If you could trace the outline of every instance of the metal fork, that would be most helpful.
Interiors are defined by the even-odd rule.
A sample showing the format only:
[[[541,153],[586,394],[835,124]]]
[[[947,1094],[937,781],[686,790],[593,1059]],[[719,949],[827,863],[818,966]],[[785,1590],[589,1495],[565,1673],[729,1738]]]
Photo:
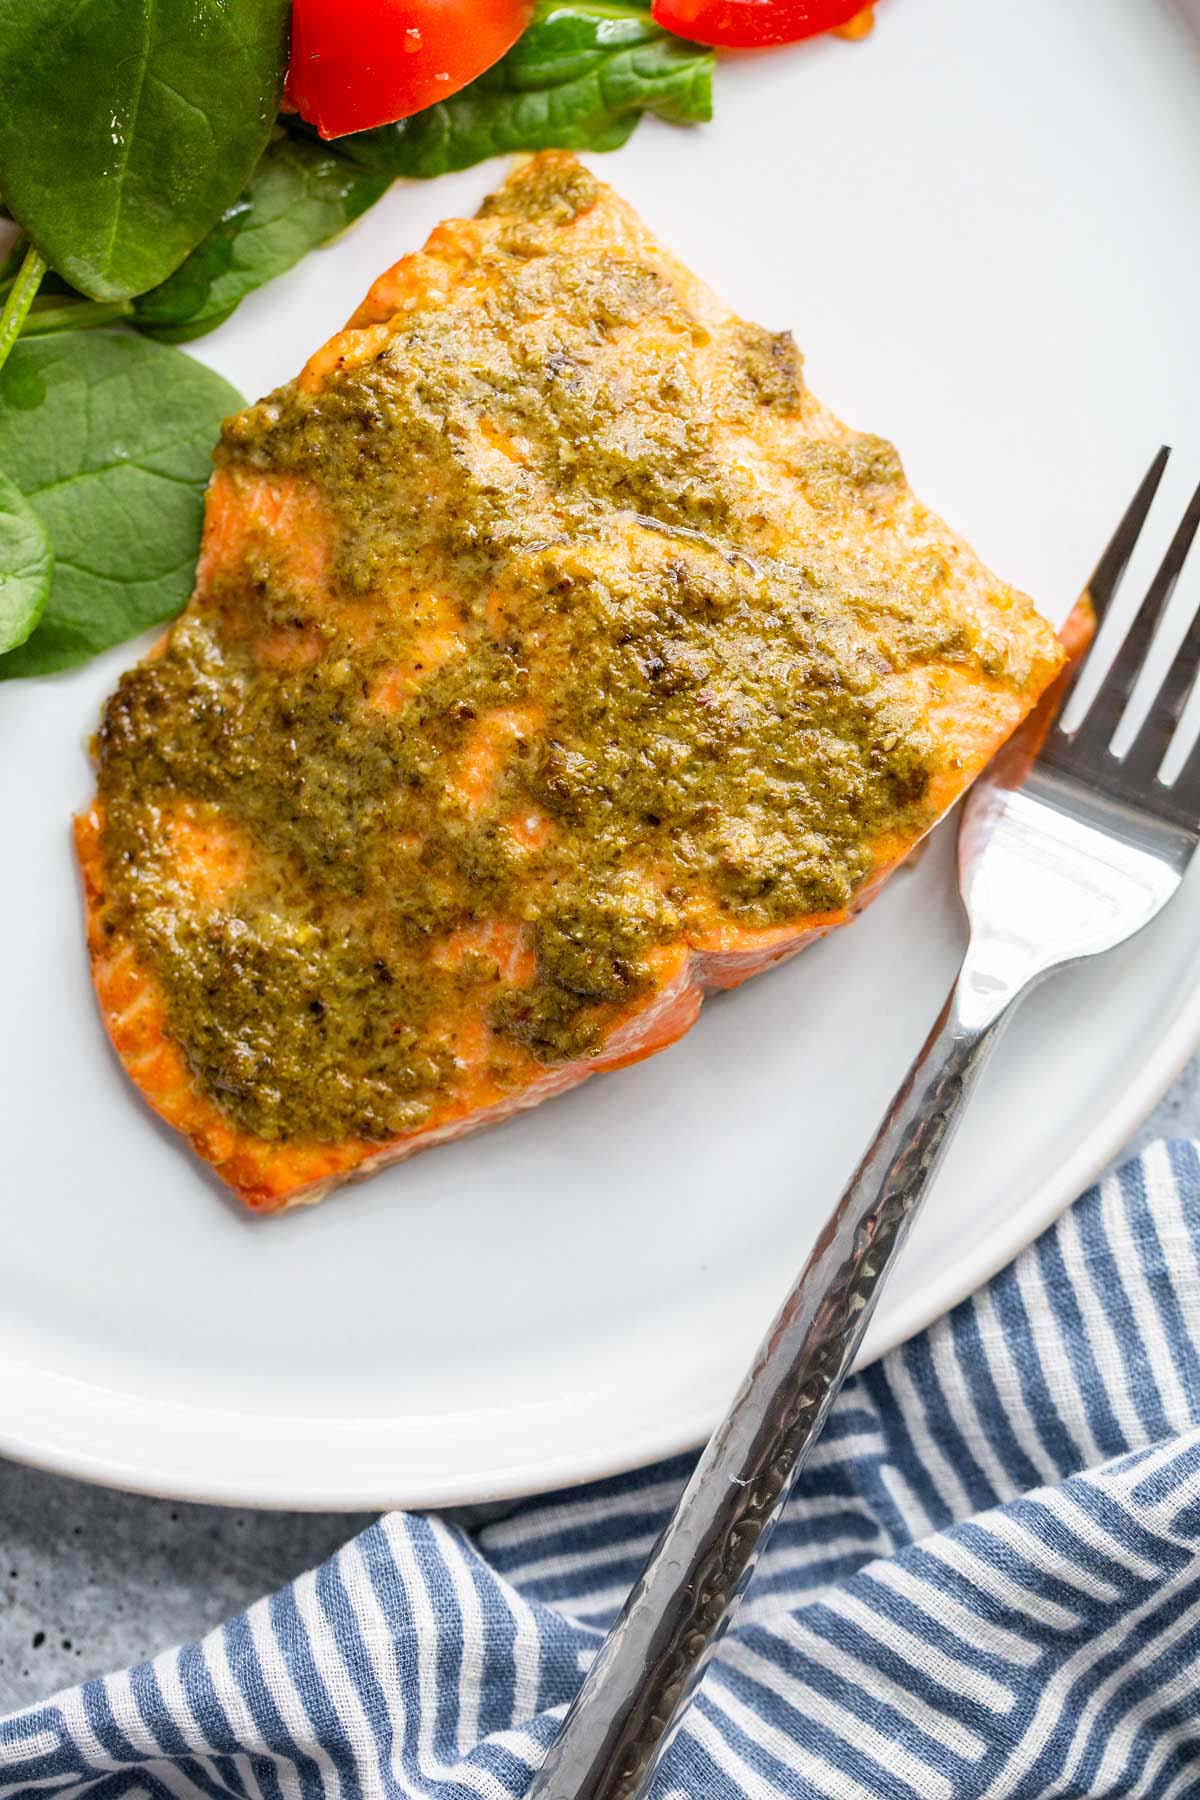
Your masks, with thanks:
[[[633,1800],[650,1782],[859,1348],[879,1294],[990,1051],[1019,999],[1051,971],[1114,947],[1144,927],[1177,891],[1200,837],[1200,743],[1169,786],[1158,775],[1200,667],[1200,611],[1195,616],[1131,748],[1115,757],[1111,745],[1200,522],[1198,488],[1128,632],[1083,720],[1069,731],[1058,721],[1079,669],[1068,672],[974,788],[961,815],[958,876],[971,931],[962,967],[938,1019],[831,1217],[584,1681],[530,1793],[530,1800]],[[1084,591],[1099,619],[1113,598],[1153,501],[1169,452],[1157,455]]]

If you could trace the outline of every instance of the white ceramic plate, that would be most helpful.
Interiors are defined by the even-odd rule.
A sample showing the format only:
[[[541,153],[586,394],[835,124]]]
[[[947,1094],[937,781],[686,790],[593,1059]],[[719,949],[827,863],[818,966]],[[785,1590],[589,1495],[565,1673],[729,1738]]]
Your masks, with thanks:
[[[596,1081],[499,1130],[415,1160],[309,1211],[266,1222],[243,1218],[141,1104],[106,1047],[89,991],[66,820],[90,791],[83,743],[129,649],[71,677],[0,688],[0,767],[4,772],[4,1006],[0,1450],[77,1475],[194,1498],[306,1507],[476,1501],[611,1472],[698,1441],[712,1422],[939,1005],[956,963],[960,933],[946,831],[855,927],[710,1007],[686,1041],[646,1065]],[[728,62],[718,71],[716,124],[689,135],[651,124],[600,167],[669,242],[750,317],[796,330],[815,390],[849,419],[896,438],[917,490],[966,531],[987,559],[1060,618],[1153,449],[1166,437],[1178,448],[1159,525],[1200,470],[1200,31],[1168,0],[882,1],[875,37]],[[1193,886],[1140,941],[1035,995],[1001,1048],[879,1312],[869,1348],[890,1346],[956,1300],[1030,1239],[1118,1148],[1200,1038],[1200,941]],[[372,276],[446,214],[471,209],[503,171],[497,166],[395,191],[344,240],[257,297],[196,350],[253,396],[285,378],[354,305]]]

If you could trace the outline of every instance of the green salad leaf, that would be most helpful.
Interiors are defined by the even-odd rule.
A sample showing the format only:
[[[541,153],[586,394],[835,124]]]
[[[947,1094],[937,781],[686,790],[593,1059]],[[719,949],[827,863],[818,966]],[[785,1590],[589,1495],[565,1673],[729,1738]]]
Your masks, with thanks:
[[[469,166],[497,154],[548,148],[608,150],[627,140],[643,111],[680,124],[710,119],[713,53],[657,28],[643,7],[607,0],[540,0],[533,21],[511,51],[493,68],[449,99],[398,123],[335,140],[338,153],[395,176],[430,177]]]
[[[243,297],[349,226],[399,177],[432,177],[507,152],[552,148],[609,150],[625,141],[644,112],[684,124],[710,118],[713,53],[658,29],[644,0],[538,0],[529,27],[508,55],[467,88],[408,120],[325,144],[296,118],[276,119],[286,60],[289,0],[0,0],[0,211],[21,227],[0,268],[0,678],[68,668],[176,613],[190,592],[213,441],[221,416],[242,403],[228,383],[168,346],[206,333],[231,315]]]
[[[213,229],[169,278],[134,302],[133,323],[164,341],[180,342],[206,333],[227,318],[246,294],[294,265],[310,250],[336,236],[380,197],[392,180],[388,173],[367,169],[337,154],[330,146],[306,138],[279,136],[265,150],[244,190]]]
[[[50,586],[53,558],[50,542],[42,522],[18,487],[0,470],[0,653],[23,643],[35,627],[43,611]]]
[[[7,207],[52,267],[89,298],[113,302],[142,292],[162,281],[216,223],[245,184],[271,133],[281,92],[287,41],[288,0],[33,0],[4,0],[0,7],[0,183]]]
[[[27,642],[0,658],[0,678],[66,669],[176,613],[191,592],[211,450],[222,416],[242,405],[241,397],[224,379],[180,352],[128,332],[103,330],[19,340],[0,374],[0,463],[40,520],[54,551],[54,567],[43,615]]]
[[[546,148],[609,150],[625,142],[644,111],[681,124],[710,118],[713,53],[657,28],[641,0],[539,0],[532,22],[507,56],[465,89],[410,119],[326,144],[294,116],[285,118],[266,143],[278,83],[281,0],[123,0],[0,0],[0,183],[12,191],[14,211],[52,266],[25,328],[30,334],[94,327],[122,317],[165,343],[202,336],[229,317],[243,297],[339,233],[378,199],[395,177],[430,177],[501,153]],[[78,119],[68,96],[83,65],[115,70],[119,98],[110,102],[111,82],[88,88]],[[52,301],[64,278],[107,311]],[[227,52],[236,21],[242,60]],[[34,128],[40,115],[53,123],[42,135]]]
[[[337,234],[372,205],[396,176],[429,176],[470,165],[500,152],[552,147],[605,150],[624,142],[645,110],[677,122],[703,121],[711,115],[712,52],[683,42],[654,26],[645,7],[608,0],[542,0],[529,28],[503,62],[447,101],[397,125],[322,143],[299,120],[285,119],[286,133],[269,144],[245,189],[206,238],[165,282],[135,301],[132,322],[165,342],[183,342],[209,331],[229,316],[243,297]]]

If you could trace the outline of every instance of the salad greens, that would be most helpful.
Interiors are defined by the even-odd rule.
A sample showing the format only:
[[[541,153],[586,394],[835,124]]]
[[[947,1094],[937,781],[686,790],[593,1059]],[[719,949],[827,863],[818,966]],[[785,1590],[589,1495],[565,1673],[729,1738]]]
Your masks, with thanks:
[[[713,53],[660,30],[643,0],[538,0],[529,26],[505,58],[450,98],[396,124],[322,143],[295,115],[277,116],[286,62],[287,0],[0,0],[0,193],[20,235],[0,260],[0,678],[65,669],[171,615],[186,599],[191,583],[211,447],[222,414],[242,404],[232,387],[169,346],[210,332],[251,292],[348,227],[399,177],[429,177],[506,152],[556,148],[608,150],[624,142],[645,112],[681,124],[710,117]]]
[[[241,189],[269,138],[281,94],[286,46],[287,0],[139,0],[6,0],[0,11],[0,180],[6,204],[51,266],[88,297],[107,301],[124,299],[162,280],[216,221]]]
[[[397,124],[337,140],[340,153],[397,176],[428,177],[464,168],[497,154],[548,148],[610,150],[625,142],[644,111],[680,124],[710,119],[713,53],[658,29],[645,9],[608,0],[543,0],[526,32],[498,64],[449,99]]]
[[[322,143],[293,117],[282,120],[286,131],[269,145],[244,191],[173,276],[134,302],[132,323],[167,341],[180,342],[206,333],[227,318],[245,295],[336,235],[373,204],[396,177],[429,177],[473,165],[497,154],[546,148],[609,150],[624,143],[646,111],[675,123],[697,123],[711,118],[712,53],[659,30],[643,7],[608,0],[542,0],[525,34],[501,62],[451,98],[395,125]]]
[[[0,658],[0,677],[36,674],[67,668],[171,616],[186,602],[192,583],[205,486],[211,470],[211,450],[222,416],[244,404],[236,391],[219,376],[181,353],[125,331],[97,331],[78,337],[65,333],[19,342],[0,373],[0,465],[55,549],[52,579],[46,550],[44,609],[27,642]],[[6,534],[0,533],[0,572],[13,574]],[[30,538],[21,550],[31,571]]]
[[[0,651],[7,651],[27,640],[43,611],[50,586],[53,557],[50,541],[42,522],[16,485],[0,472]],[[6,666],[0,660],[0,672]]]
[[[243,191],[217,224],[167,280],[139,297],[133,304],[132,322],[161,340],[178,342],[204,334],[227,318],[246,294],[297,263],[308,251],[334,237],[376,201],[390,184],[391,174],[358,166],[329,146],[312,139],[280,134],[266,149]]]

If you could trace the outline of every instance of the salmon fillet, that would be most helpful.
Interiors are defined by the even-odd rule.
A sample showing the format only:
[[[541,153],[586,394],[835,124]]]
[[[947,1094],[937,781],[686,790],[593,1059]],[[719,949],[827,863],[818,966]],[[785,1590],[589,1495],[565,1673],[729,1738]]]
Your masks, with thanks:
[[[350,321],[289,385],[226,422],[210,486],[194,595],[181,619],[108,701],[96,742],[97,798],[75,823],[95,987],[111,1042],[143,1097],[253,1210],[289,1206],[665,1048],[693,1025],[706,992],[734,987],[850,919],[990,759],[1057,674],[1064,654],[1048,624],[912,495],[891,445],[842,425],[808,391],[791,337],[743,323],[651,237],[630,209],[570,156],[550,152],[521,167],[471,221],[451,220],[379,278]]]

